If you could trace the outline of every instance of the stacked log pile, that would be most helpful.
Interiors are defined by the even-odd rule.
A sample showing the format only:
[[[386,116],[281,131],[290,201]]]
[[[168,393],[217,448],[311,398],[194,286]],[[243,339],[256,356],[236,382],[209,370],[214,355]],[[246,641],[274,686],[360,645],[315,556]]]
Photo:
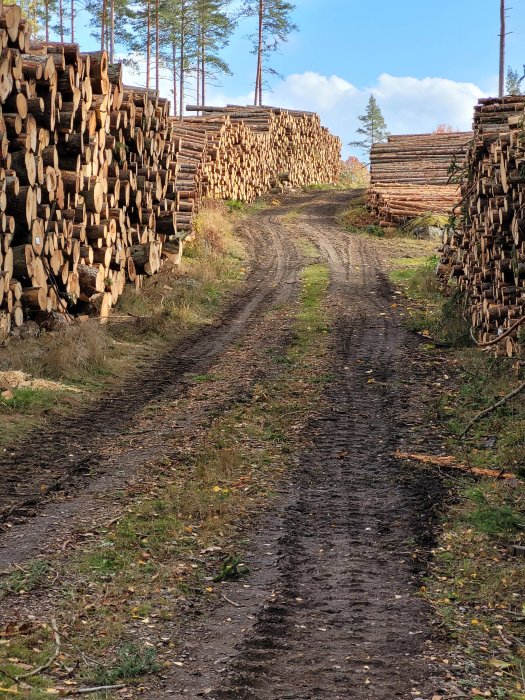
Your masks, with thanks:
[[[451,163],[454,158],[462,160],[469,142],[472,138],[472,132],[454,132],[450,133],[403,135],[390,135],[387,142],[374,144],[371,151],[371,184],[382,183],[434,185],[447,185],[449,178],[449,170]]]
[[[285,176],[294,185],[336,179],[340,142],[320,126],[318,117],[279,110],[242,108],[244,112],[180,120],[169,117],[169,102],[151,91],[122,85],[122,65],[109,65],[106,52],[81,53],[77,44],[31,42],[28,24],[15,4],[2,9],[0,0],[0,204],[0,342],[13,326],[20,326],[28,317],[50,326],[62,324],[69,314],[96,314],[106,318],[128,281],[140,286],[145,275],[153,275],[160,269],[163,257],[179,263],[183,238],[192,232],[192,221],[204,196],[250,200],[269,190],[274,181]]]
[[[499,353],[515,354],[520,348],[520,321],[525,315],[525,135],[523,128],[525,113],[525,97],[517,96],[498,99],[482,99],[476,107],[474,117],[474,139],[468,150],[462,192],[464,198],[461,225],[458,230],[445,235],[442,263],[457,279],[461,289],[469,294],[472,325],[478,342],[493,345]]]
[[[287,187],[300,187],[314,183],[335,183],[339,175],[341,141],[322,126],[318,115],[308,112],[293,111],[270,107],[246,107],[230,105],[226,107],[188,106],[188,111],[201,111],[203,116],[185,119],[185,125],[198,131],[205,130],[208,134],[208,145],[206,162],[203,175],[204,195],[215,198],[236,199],[249,202],[269,190],[282,191]]]
[[[369,209],[377,216],[382,226],[389,226],[401,224],[424,213],[443,214],[450,214],[459,201],[458,188],[449,184],[451,176],[450,168],[453,162],[462,163],[469,142],[472,138],[472,132],[452,132],[454,133],[389,136],[387,143],[374,144],[371,153],[371,186],[368,196]]]
[[[379,183],[370,188],[368,195],[368,207],[371,212],[378,220],[381,226],[389,227],[397,223],[403,223],[410,219],[429,213],[440,215],[450,215],[460,198],[460,190],[457,185],[442,185],[438,186],[426,185],[392,185]]]
[[[20,326],[28,315],[48,325],[60,324],[69,312],[95,312],[105,318],[123,290],[126,280],[140,284],[143,274],[153,274],[160,269],[162,240],[175,233],[175,202],[167,198],[169,183],[175,177],[176,142],[171,140],[167,101],[152,100],[142,91],[122,87],[121,66],[108,66],[106,52],[81,54],[77,45],[31,43],[24,20],[9,20],[15,6],[3,10],[3,24],[13,27],[13,40],[8,29],[0,29],[0,37],[8,36],[0,64],[2,114],[0,118],[1,152],[0,190],[2,275],[0,283],[0,339],[8,333],[11,325]]]

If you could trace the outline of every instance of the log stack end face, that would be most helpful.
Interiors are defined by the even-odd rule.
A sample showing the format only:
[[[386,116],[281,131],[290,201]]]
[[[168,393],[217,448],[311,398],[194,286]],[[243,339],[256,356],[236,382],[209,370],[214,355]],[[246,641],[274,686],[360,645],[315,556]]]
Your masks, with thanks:
[[[371,185],[368,195],[368,208],[384,226],[394,226],[406,223],[410,219],[428,213],[443,215],[450,214],[460,200],[459,187],[451,184],[451,164],[456,161],[463,162],[468,145],[472,138],[472,132],[453,132],[441,134],[422,134],[389,136],[387,143],[374,144],[371,153]]]
[[[523,124],[525,113],[525,96],[509,96],[502,98],[489,98],[480,100],[474,111],[474,135],[467,152],[462,189],[463,206],[458,229],[445,235],[442,260],[443,268],[448,270],[470,301],[470,318],[476,340],[482,344],[490,343],[498,354],[512,356],[523,352],[523,327],[519,322],[525,315],[525,145],[523,137]]]

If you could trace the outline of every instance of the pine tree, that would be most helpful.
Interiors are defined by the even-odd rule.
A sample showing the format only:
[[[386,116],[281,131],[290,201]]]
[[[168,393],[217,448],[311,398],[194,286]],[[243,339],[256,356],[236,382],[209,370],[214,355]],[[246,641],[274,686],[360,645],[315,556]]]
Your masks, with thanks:
[[[44,39],[48,41],[51,39],[52,23],[58,13],[58,5],[57,0],[26,0],[5,0],[4,5],[15,4],[20,5],[22,12],[22,16],[28,20],[33,39]]]
[[[167,67],[172,74],[175,114],[183,115],[186,84],[189,76],[196,65],[197,47],[197,35],[198,27],[196,7],[196,0],[160,0],[159,11],[160,15],[159,32],[159,71],[161,66]]]
[[[261,105],[264,79],[264,74],[277,75],[276,71],[268,64],[268,54],[277,50],[281,44],[287,41],[291,33],[297,30],[297,26],[292,22],[291,15],[295,8],[294,4],[285,0],[246,0],[244,8],[246,14],[257,17],[258,27],[257,31],[252,37],[254,44],[253,52],[257,57],[254,105]]]
[[[132,25],[135,17],[143,4],[143,1],[131,2],[124,0],[85,0],[84,7],[90,15],[91,36],[98,41],[101,50],[108,51],[110,62],[114,62],[114,50],[117,43],[122,45],[129,46],[133,29]],[[124,61],[130,65],[133,61]]]
[[[357,117],[363,126],[357,129],[357,133],[364,137],[360,140],[351,142],[349,146],[360,148],[369,152],[373,144],[386,141],[389,135],[385,121],[375,97],[371,95],[364,115]]]
[[[506,79],[506,95],[522,95],[521,85],[523,80],[520,75],[518,71],[514,70],[510,67],[508,67]],[[524,68],[525,71],[525,65]]]
[[[221,50],[228,44],[236,25],[236,19],[226,11],[229,3],[222,0],[195,0],[195,4],[197,27],[197,55],[196,59],[197,83],[197,102],[205,104],[206,98],[206,84],[209,77],[213,78],[222,73],[231,74],[230,68],[221,57]]]

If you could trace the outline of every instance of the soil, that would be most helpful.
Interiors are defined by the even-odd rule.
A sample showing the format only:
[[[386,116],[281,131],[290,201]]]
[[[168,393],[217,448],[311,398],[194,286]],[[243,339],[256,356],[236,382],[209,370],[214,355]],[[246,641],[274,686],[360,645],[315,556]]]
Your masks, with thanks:
[[[259,212],[244,232],[252,262],[247,281],[217,322],[132,374],[125,387],[93,404],[73,423],[61,417],[45,435],[33,434],[0,460],[0,468],[7,485],[0,495],[0,515],[8,527],[0,537],[0,570],[71,542],[94,521],[116,513],[115,490],[143,480],[146,467],[181,436],[203,428],[212,416],[239,399],[269,370],[261,348],[286,346],[291,336],[287,322],[270,327],[267,312],[295,304],[302,259],[294,240],[309,238],[331,271],[330,301],[333,317],[330,380],[322,410],[312,417],[307,429],[311,447],[294,455],[296,466],[271,509],[246,532],[246,560],[251,572],[247,581],[224,583],[218,604],[203,615],[184,621],[184,647],[172,668],[145,696],[152,699],[203,697],[235,700],[432,698],[444,686],[430,660],[432,632],[430,611],[418,595],[425,563],[412,552],[426,550],[431,546],[433,517],[443,491],[439,479],[392,457],[397,448],[406,451],[424,439],[426,449],[439,448],[439,436],[424,421],[423,403],[432,396],[436,370],[422,359],[417,338],[404,329],[386,273],[380,245],[371,239],[342,232],[333,218],[353,195],[339,192],[320,192],[287,197],[283,205]],[[235,377],[204,386],[191,381],[194,374],[220,370],[220,366],[236,367]],[[283,214],[294,212],[285,226]]]

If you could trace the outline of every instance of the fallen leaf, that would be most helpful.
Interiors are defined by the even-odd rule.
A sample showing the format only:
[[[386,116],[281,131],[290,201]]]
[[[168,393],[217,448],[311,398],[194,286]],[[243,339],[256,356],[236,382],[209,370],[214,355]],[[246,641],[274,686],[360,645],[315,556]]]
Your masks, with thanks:
[[[491,659],[489,662],[490,665],[498,669],[506,669],[512,667],[511,663],[496,659]]]

